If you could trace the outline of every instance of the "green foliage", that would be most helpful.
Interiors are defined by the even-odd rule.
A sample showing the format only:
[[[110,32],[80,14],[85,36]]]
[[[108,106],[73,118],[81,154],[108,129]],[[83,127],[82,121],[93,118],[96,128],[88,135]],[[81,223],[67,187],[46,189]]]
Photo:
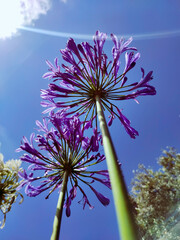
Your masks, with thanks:
[[[132,194],[130,197],[132,202],[134,214],[139,228],[140,235],[142,240],[161,239],[169,239],[176,240],[180,239],[174,231],[171,230],[176,228],[175,227],[180,217],[180,154],[176,153],[175,149],[169,147],[169,151],[163,151],[163,155],[159,158],[158,163],[161,167],[158,171],[154,171],[149,168],[147,168],[143,165],[139,165],[139,169],[136,171],[134,179],[132,181]]]
[[[21,161],[19,160],[10,160],[5,163],[4,164],[3,157],[3,156],[0,152],[0,210],[3,215],[3,219],[2,224],[0,221],[0,228],[3,228],[5,224],[6,219],[6,215],[11,209],[12,204],[16,201],[16,198],[20,195],[21,197],[21,199],[20,204],[23,200],[23,195],[16,191],[16,189],[19,185],[18,178],[18,171],[22,170],[20,169]]]

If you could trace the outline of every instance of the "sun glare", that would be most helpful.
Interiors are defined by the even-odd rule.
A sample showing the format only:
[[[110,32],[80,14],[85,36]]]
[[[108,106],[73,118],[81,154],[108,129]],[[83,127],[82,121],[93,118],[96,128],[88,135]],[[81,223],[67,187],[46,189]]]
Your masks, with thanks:
[[[23,22],[23,17],[21,13],[21,9],[20,2],[19,0],[0,0],[0,38],[4,39],[10,37],[17,32],[17,28],[20,27]]]
[[[4,39],[8,38],[12,36],[17,32],[18,28],[19,28],[25,25],[31,25],[34,21],[38,19],[40,15],[48,13],[47,12],[51,6],[51,0],[0,0],[0,39]]]

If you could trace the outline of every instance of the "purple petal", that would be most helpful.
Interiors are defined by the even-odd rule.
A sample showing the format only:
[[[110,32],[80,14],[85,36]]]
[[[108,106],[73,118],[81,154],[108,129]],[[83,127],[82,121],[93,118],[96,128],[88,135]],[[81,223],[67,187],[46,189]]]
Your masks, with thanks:
[[[115,118],[115,116],[113,112],[112,111],[110,116],[108,116],[110,119],[108,123],[108,126],[111,126],[113,121]]]
[[[89,186],[95,194],[99,201],[105,206],[109,205],[110,201],[110,200],[103,195],[97,191],[91,186],[89,184]]]
[[[71,196],[69,196],[66,201],[64,205],[64,206],[66,209],[66,216],[69,217],[70,217],[71,213],[70,207],[71,203]]]
[[[111,189],[111,185],[110,180],[108,175],[107,179],[102,179],[92,176],[91,177],[91,178],[103,184],[110,189]]]
[[[117,110],[119,115],[119,118],[121,122],[125,128],[126,132],[130,135],[130,137],[135,139],[135,137],[139,135],[137,131],[133,128],[130,126],[130,121],[122,114],[120,110],[116,107]]]
[[[70,197],[72,201],[76,196],[77,194],[77,186],[73,186],[73,187],[70,191]]]
[[[85,208],[86,204],[88,204],[90,209],[93,209],[95,207],[91,205],[87,197],[87,196],[83,190],[80,186],[78,186],[81,191],[83,195],[83,198],[78,202],[79,204],[82,203],[83,205],[83,210]]]

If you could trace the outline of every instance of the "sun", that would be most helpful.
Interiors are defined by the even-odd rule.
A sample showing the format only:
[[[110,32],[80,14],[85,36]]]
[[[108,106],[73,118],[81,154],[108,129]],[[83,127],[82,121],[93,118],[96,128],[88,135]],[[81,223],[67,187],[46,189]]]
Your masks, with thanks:
[[[21,4],[19,0],[0,0],[0,38],[3,39],[10,37],[17,32],[17,28],[21,26],[22,25],[24,20],[21,11]]]

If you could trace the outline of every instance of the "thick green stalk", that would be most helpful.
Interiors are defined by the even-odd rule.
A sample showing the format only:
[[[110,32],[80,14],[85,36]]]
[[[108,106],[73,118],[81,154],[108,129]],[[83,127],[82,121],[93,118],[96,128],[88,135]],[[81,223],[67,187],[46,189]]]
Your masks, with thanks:
[[[103,141],[104,150],[106,158],[108,170],[109,172],[112,189],[114,200],[118,222],[118,225],[121,237],[122,240],[137,240],[138,238],[136,228],[129,201],[128,194],[125,183],[124,179],[120,166],[119,166],[116,154],[111,138],[107,125],[102,108],[99,96],[96,96],[96,104],[99,122],[102,135]]]
[[[65,171],[62,184],[61,190],[59,196],[57,205],[56,214],[54,218],[53,229],[52,235],[51,236],[51,240],[58,240],[59,238],[61,222],[63,209],[64,202],[66,190],[67,189],[68,175],[68,171]]]

